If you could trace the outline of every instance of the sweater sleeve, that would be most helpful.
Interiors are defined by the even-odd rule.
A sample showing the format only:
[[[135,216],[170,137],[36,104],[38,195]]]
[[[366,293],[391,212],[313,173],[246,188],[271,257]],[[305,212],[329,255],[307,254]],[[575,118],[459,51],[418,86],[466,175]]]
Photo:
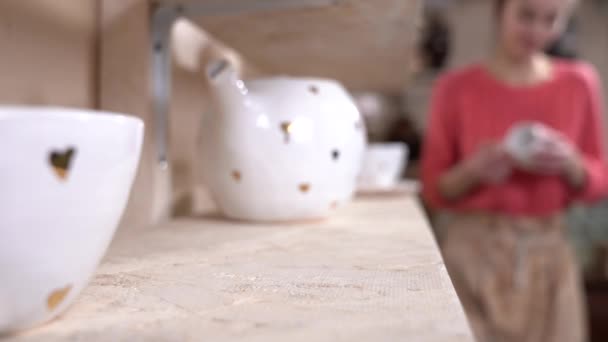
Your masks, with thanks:
[[[456,102],[454,99],[455,95],[450,86],[451,82],[449,76],[445,76],[439,79],[434,87],[431,98],[428,127],[424,138],[421,164],[422,196],[427,205],[433,208],[443,208],[448,207],[450,203],[444,199],[439,190],[438,182],[441,176],[457,162],[457,137]]]
[[[590,65],[584,65],[579,69],[583,80],[585,96],[585,109],[578,141],[578,146],[580,150],[586,175],[585,185],[582,190],[577,193],[574,199],[588,202],[597,200],[608,193],[608,169],[606,166],[606,155],[604,147],[603,103],[601,82],[595,70]]]

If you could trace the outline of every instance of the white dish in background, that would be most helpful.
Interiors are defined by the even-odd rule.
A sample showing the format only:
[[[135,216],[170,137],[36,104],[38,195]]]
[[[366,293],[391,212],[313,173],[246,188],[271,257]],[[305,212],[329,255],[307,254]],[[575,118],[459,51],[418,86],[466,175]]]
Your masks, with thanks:
[[[400,182],[402,174],[407,164],[409,152],[408,146],[403,143],[370,143],[367,148],[364,155],[362,168],[358,178],[358,190],[367,189],[385,189],[390,190]]]
[[[65,311],[87,284],[111,241],[127,202],[139,160],[143,135],[143,122],[136,118],[111,113],[61,108],[23,107],[0,107],[0,213],[0,335],[22,330],[52,319]]]

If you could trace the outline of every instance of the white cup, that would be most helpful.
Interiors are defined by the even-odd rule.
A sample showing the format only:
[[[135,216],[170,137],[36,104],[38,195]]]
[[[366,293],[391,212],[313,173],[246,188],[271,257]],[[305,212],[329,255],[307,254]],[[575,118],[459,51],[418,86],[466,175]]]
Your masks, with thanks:
[[[534,152],[544,144],[548,143],[550,139],[549,128],[541,123],[535,122],[520,122],[511,127],[503,142],[505,148],[512,158],[524,166],[529,164],[534,153]]]
[[[45,322],[59,315],[70,305],[89,281],[111,241],[126,204],[139,160],[143,135],[143,122],[139,119],[122,115],[75,109],[31,107],[0,107],[0,218],[0,335],[7,334]]]
[[[365,152],[362,168],[358,180],[358,185],[359,189],[364,189],[391,188],[397,185],[401,177],[403,171],[407,164],[407,160],[409,153],[408,145],[401,143],[370,143]]]

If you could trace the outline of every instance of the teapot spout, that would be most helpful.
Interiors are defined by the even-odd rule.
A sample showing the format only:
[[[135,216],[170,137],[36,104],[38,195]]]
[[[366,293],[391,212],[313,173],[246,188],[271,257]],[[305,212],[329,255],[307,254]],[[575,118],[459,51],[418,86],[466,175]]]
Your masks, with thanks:
[[[207,66],[206,74],[218,105],[226,109],[235,110],[239,110],[246,106],[246,102],[248,97],[248,91],[243,81],[239,78],[235,69],[227,60],[217,60],[212,62]]]

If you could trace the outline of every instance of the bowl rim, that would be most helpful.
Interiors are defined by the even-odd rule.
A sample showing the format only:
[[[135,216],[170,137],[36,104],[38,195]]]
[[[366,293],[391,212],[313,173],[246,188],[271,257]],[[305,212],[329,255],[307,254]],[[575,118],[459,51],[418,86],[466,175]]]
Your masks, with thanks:
[[[101,110],[84,108],[55,106],[36,106],[4,105],[0,105],[0,123],[4,121],[9,121],[30,120],[33,118],[52,118],[67,119],[75,121],[103,121],[140,126],[144,126],[144,121],[140,118],[133,115],[116,112]]]

